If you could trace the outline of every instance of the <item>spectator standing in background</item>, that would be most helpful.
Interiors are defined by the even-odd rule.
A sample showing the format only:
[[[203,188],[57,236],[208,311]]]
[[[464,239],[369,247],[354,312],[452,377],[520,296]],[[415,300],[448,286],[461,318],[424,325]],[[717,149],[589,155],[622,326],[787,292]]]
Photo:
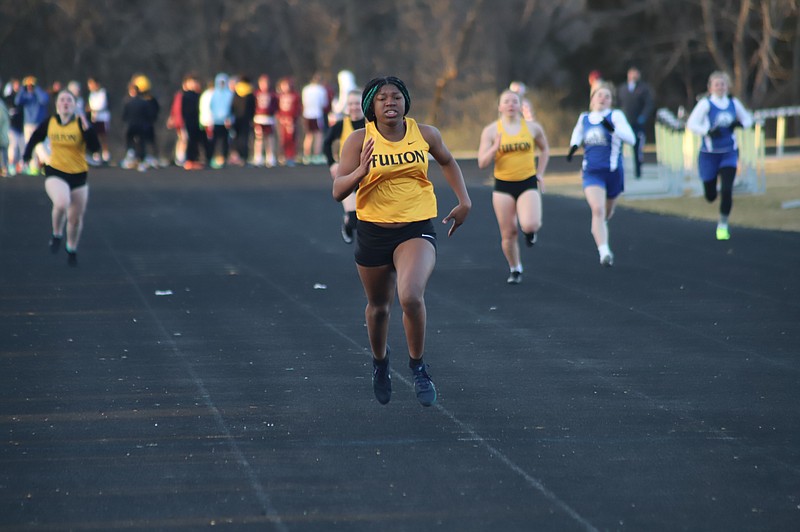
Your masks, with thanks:
[[[201,123],[200,116],[200,83],[196,76],[192,74],[188,74],[184,79],[181,103],[181,115],[186,131],[187,142],[186,147],[186,159],[184,165],[184,169],[189,170],[198,170],[204,168],[199,159],[201,146],[205,147],[206,138],[204,129]]]
[[[278,88],[278,107],[277,116],[279,127],[279,136],[284,162],[287,166],[294,166],[297,155],[296,141],[297,127],[297,122],[302,112],[302,104],[299,95],[295,89],[292,79],[288,77],[284,77],[279,81]]]
[[[272,89],[269,76],[263,73],[258,79],[258,87],[255,94],[255,111],[253,121],[254,142],[253,151],[253,166],[261,166],[274,167],[277,163],[276,157],[275,134],[275,114],[278,108],[278,96]]]
[[[76,102],[76,107],[75,112],[78,117],[82,119],[86,119],[85,108],[85,102],[81,94],[82,90],[81,86],[79,82],[75,80],[70,80],[67,85],[67,89],[75,96]]]
[[[230,150],[229,137],[229,130],[233,121],[232,105],[234,92],[228,87],[228,76],[224,73],[218,73],[215,78],[214,88],[210,96],[209,104],[213,126],[213,134],[207,149],[207,157],[211,168],[221,168],[227,162]],[[217,143],[221,144],[221,158],[214,159]]]
[[[101,146],[102,158],[103,165],[110,163],[110,153],[108,145],[108,135],[110,131],[110,114],[106,89],[94,78],[89,77],[87,81],[87,87],[89,91],[87,110],[89,113],[90,124],[96,133]]]
[[[635,178],[640,178],[644,156],[643,152],[646,141],[645,127],[654,109],[654,99],[650,85],[641,80],[641,71],[635,66],[631,66],[627,72],[627,82],[620,85],[617,91],[619,107],[624,113],[636,137],[634,148]]]
[[[603,83],[602,73],[598,70],[592,70],[588,75],[588,83],[590,87],[590,98],[592,93],[593,93],[595,89],[600,87]]]
[[[6,84],[3,89],[3,100],[8,110],[10,122],[9,122],[8,165],[8,175],[13,176],[22,171],[22,155],[24,150],[23,115],[20,111],[15,103],[16,94],[21,90],[21,85],[20,80],[16,78],[12,78]]]
[[[148,145],[154,143],[154,124],[157,118],[157,104],[153,98],[148,98],[144,95],[149,92],[150,86],[149,81],[143,76],[138,76],[129,84],[128,91],[129,97],[123,109],[123,121],[127,124],[126,137],[127,153],[121,164],[123,168],[130,169],[136,168],[140,171],[146,171],[151,161],[155,159],[152,155],[148,155]]]
[[[156,141],[155,126],[160,110],[160,106],[158,101],[152,92],[152,86],[150,80],[146,75],[141,74],[134,77],[133,82],[139,92],[140,97],[146,102],[149,107],[148,121],[144,130],[145,145],[150,145],[150,154],[145,153],[144,168],[154,168],[158,167],[158,146]],[[140,164],[139,171],[143,170]]]
[[[10,122],[10,116],[7,108],[4,102],[0,99],[0,177],[6,177],[8,172],[8,153]]]
[[[211,99],[214,89],[214,81],[207,81],[205,88],[200,94],[199,105],[199,116],[201,127],[205,130],[205,135],[203,145],[207,159],[206,164],[210,166],[211,160],[208,156],[209,145],[213,137],[213,129],[214,123],[211,111]]]
[[[347,70],[340,70],[337,76],[338,95],[333,98],[331,108],[332,116],[329,120],[330,126],[345,117],[348,113],[348,99],[350,92],[357,89],[355,77],[351,71]]]
[[[50,101],[51,110],[48,114],[56,114],[56,98],[59,92],[63,89],[62,83],[58,80],[52,82],[51,87],[47,90],[49,103]]]
[[[237,164],[242,165],[246,164],[249,159],[251,133],[255,114],[256,100],[250,78],[246,76],[241,76],[238,80],[234,88],[234,94],[232,108],[234,119],[233,125],[234,131],[234,141],[235,151],[237,155]]]
[[[174,130],[176,137],[174,152],[174,164],[178,166],[182,166],[186,163],[187,132],[182,113],[182,105],[183,95],[186,88],[186,80],[184,79],[181,89],[175,92],[172,99],[166,125],[167,129]]]
[[[28,76],[23,79],[22,88],[15,97],[15,104],[23,116],[23,128],[24,142],[28,143],[32,134],[42,122],[46,120],[49,114],[48,110],[49,98],[48,93],[37,84],[37,79],[33,76]],[[37,174],[39,167],[47,161],[47,151],[43,144],[38,144],[34,152],[33,163],[29,168],[29,174]]]
[[[521,102],[521,111],[524,120],[530,122],[534,121],[535,117],[532,104],[526,95],[527,89],[525,84],[520,81],[512,81],[509,86],[509,90],[519,95]]]
[[[302,102],[302,115],[304,120],[305,134],[303,145],[303,164],[318,164],[322,163],[321,154],[323,134],[326,124],[326,109],[329,104],[328,93],[321,81],[320,74],[315,74],[308,85],[303,87],[301,94]]]

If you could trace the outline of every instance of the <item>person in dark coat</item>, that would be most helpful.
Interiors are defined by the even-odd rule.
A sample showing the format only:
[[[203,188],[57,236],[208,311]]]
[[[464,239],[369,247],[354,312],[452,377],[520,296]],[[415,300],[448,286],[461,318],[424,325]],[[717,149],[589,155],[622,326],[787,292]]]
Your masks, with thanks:
[[[617,92],[618,106],[624,113],[628,122],[633,130],[636,138],[634,148],[635,176],[638,180],[641,176],[641,168],[643,161],[643,150],[646,142],[645,127],[654,109],[654,101],[652,91],[649,85],[641,79],[641,71],[633,65],[627,72],[627,82],[619,86]]]

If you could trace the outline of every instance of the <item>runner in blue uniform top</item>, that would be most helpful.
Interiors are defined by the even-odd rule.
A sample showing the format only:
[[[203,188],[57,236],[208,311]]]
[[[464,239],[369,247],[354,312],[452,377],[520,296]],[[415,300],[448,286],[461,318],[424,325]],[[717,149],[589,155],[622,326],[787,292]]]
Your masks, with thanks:
[[[728,218],[732,208],[733,184],[735,179],[738,162],[738,148],[734,131],[736,127],[750,127],[753,119],[738,99],[729,96],[730,78],[725,72],[715,71],[710,75],[708,83],[709,95],[699,100],[689,117],[687,127],[696,134],[702,137],[698,162],[699,176],[703,182],[705,198],[709,202],[713,202],[717,197],[717,188],[719,180],[720,211],[716,234],[717,240],[728,240],[730,236],[728,225]]]
[[[624,179],[622,159],[622,143],[635,144],[635,136],[622,111],[612,108],[612,87],[602,82],[591,91],[590,112],[581,113],[572,134],[571,145],[567,160],[571,161],[573,155],[580,145],[585,146],[582,167],[582,177],[584,193],[592,212],[591,231],[598,249],[600,264],[604,266],[613,266],[614,256],[609,246],[608,221],[613,215],[617,199],[624,189]]]

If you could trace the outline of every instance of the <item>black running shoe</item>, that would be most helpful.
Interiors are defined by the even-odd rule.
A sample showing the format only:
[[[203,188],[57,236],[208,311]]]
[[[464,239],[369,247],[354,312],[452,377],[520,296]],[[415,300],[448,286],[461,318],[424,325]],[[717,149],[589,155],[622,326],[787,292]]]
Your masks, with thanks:
[[[384,359],[384,363],[378,363],[373,357],[373,389],[375,396],[379,403],[385,405],[391,400],[391,377],[388,357],[389,351],[387,346],[387,358]]]
[[[67,261],[69,266],[74,267],[78,265],[77,258],[77,253],[74,251],[67,251]]]
[[[427,407],[432,405],[436,402],[437,394],[435,386],[427,372],[427,364],[422,363],[412,368],[412,374],[414,382],[414,387],[417,398],[421,405]]]
[[[508,284],[520,284],[522,281],[522,272],[516,271],[511,271],[507,281]]]
[[[59,252],[62,239],[62,237],[52,236],[49,242],[49,244],[50,250],[52,254],[56,254]]]
[[[529,233],[524,233],[525,241],[527,247],[533,247],[534,245],[537,241],[537,233],[533,232]]]

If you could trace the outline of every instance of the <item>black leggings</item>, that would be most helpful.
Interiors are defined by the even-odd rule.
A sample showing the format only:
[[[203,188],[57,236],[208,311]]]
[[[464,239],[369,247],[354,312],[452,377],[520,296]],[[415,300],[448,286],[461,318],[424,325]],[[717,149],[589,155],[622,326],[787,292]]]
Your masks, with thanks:
[[[733,197],[733,185],[735,178],[736,168],[730,167],[724,167],[719,170],[718,176],[721,182],[720,191],[721,198],[720,209],[720,213],[725,216],[729,215],[732,209]],[[704,189],[705,197],[708,202],[713,202],[717,196],[717,178],[704,182]]]

